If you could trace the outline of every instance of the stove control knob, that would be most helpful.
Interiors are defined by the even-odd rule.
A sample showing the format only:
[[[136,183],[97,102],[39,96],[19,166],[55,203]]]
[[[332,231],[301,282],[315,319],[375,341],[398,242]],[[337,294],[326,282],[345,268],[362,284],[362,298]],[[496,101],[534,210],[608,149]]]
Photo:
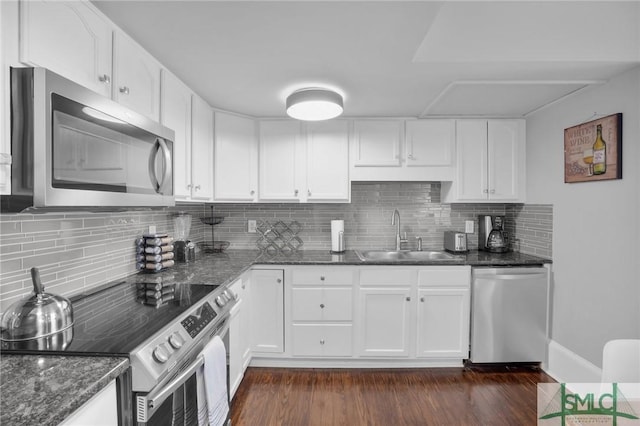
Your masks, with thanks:
[[[169,358],[169,354],[167,350],[166,350],[164,346],[160,345],[155,348],[152,354],[156,362],[161,363],[165,363]]]
[[[179,349],[183,346],[184,342],[184,339],[180,336],[178,332],[174,332],[169,338],[168,340],[170,345],[175,349]]]
[[[215,300],[217,305],[220,307],[223,307],[226,303],[222,296],[217,296]]]

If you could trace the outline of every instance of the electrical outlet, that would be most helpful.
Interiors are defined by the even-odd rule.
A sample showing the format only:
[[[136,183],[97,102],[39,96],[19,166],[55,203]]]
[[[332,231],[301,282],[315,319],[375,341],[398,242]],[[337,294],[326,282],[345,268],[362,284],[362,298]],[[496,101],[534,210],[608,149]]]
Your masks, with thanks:
[[[466,220],[465,223],[465,233],[469,234],[473,234],[474,232],[474,221],[472,220]]]
[[[247,223],[247,232],[250,233],[255,233],[257,232],[256,228],[257,228],[256,220],[248,220]]]
[[[155,234],[156,232],[156,226],[154,225],[149,225],[148,229],[148,233],[151,234]]]

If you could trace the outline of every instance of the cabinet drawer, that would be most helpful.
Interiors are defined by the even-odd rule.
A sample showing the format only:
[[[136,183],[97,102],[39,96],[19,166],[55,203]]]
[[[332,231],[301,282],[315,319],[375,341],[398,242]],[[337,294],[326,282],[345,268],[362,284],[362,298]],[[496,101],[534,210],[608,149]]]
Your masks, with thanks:
[[[300,356],[348,357],[352,356],[352,324],[293,324],[293,356]]]
[[[296,269],[292,271],[292,279],[293,285],[353,285],[353,269],[345,269],[343,270],[335,268],[306,268],[304,269]]]
[[[407,269],[397,269],[393,267],[387,267],[383,268],[363,268],[360,272],[360,285],[411,285],[414,281],[415,271]]]
[[[440,287],[445,286],[461,286],[470,287],[471,272],[469,267],[464,267],[455,268],[449,267],[434,267],[428,269],[420,270],[418,273],[418,282],[419,286],[436,286]]]
[[[292,293],[292,315],[293,321],[352,321],[352,288],[293,288]]]

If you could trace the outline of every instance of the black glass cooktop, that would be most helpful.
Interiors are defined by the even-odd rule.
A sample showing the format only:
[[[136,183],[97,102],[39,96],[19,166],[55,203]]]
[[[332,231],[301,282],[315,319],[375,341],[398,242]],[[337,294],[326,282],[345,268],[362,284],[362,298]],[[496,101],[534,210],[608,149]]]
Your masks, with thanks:
[[[189,284],[176,284],[157,289],[153,286],[145,287],[140,284],[124,282],[81,298],[71,298],[74,314],[74,325],[66,331],[47,337],[35,340],[12,342],[2,340],[0,344],[3,353],[29,354],[58,353],[81,355],[127,355],[144,341],[156,333],[216,288],[217,286]]]

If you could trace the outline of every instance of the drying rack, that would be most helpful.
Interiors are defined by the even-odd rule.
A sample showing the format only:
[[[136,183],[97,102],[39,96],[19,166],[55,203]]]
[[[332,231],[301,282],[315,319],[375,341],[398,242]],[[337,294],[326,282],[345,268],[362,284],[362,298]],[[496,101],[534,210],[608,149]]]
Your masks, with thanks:
[[[214,234],[214,227],[224,221],[224,216],[215,216],[213,212],[213,206],[211,206],[211,215],[207,217],[201,217],[200,219],[202,223],[211,226],[211,243],[203,242],[201,246],[204,252],[211,253],[218,253],[222,252],[229,247],[230,243],[227,241],[216,241]]]

